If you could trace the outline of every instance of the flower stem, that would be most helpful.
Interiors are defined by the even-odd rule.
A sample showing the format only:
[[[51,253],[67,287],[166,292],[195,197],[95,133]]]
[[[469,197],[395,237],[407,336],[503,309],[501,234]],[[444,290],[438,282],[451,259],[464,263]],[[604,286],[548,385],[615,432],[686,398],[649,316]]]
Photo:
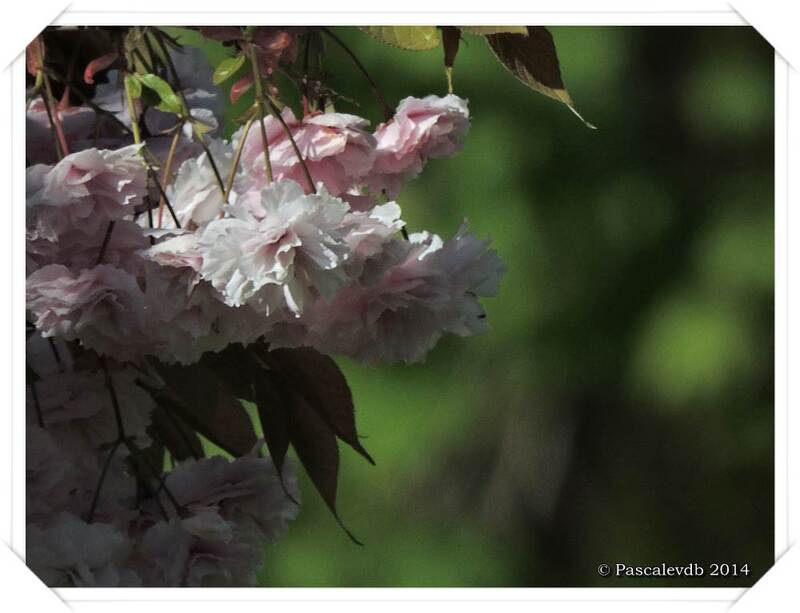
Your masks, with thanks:
[[[255,46],[251,45],[249,53],[249,57],[255,84],[255,98],[258,109],[259,122],[263,151],[266,178],[268,183],[273,182],[273,173],[270,159],[268,139],[264,122],[265,111],[264,106],[264,97],[262,77],[258,65]]]
[[[180,126],[177,126],[172,140],[170,146],[164,168],[161,187],[162,191],[165,191],[169,184],[171,177],[171,173],[178,142],[179,142],[181,134]],[[159,202],[157,222],[157,227],[161,228],[163,216],[163,211],[166,201],[165,195],[161,195]]]
[[[42,97],[51,126],[56,138],[56,150],[59,161],[69,153],[66,139],[60,119],[58,115],[58,104],[53,95],[49,78],[46,72],[42,69],[41,73],[44,92]]]
[[[181,84],[177,70],[166,46],[163,39],[166,34],[155,28],[150,34],[155,40],[164,58],[172,79],[174,88],[180,97],[188,113],[190,108]],[[196,128],[195,124],[192,122],[192,131],[201,145],[210,163],[213,172],[221,193],[225,195],[225,186],[221,174],[203,135]]]
[[[134,143],[138,144],[141,143],[141,136],[134,101],[133,93],[131,89],[130,84],[127,78],[124,78],[123,80],[128,110],[131,122],[131,126],[133,134]]]
[[[281,114],[272,100],[268,99],[269,107],[272,114],[280,123],[284,130],[296,156],[301,166],[308,184],[311,193],[316,193],[316,187],[312,177],[293,136],[289,127],[286,123]]]
[[[223,196],[224,203],[227,203],[232,190],[237,170],[243,150],[244,145],[253,122],[254,122],[256,116],[252,115],[247,121],[244,127],[242,136],[235,153],[229,177]],[[224,216],[224,211],[221,211],[220,217]]]

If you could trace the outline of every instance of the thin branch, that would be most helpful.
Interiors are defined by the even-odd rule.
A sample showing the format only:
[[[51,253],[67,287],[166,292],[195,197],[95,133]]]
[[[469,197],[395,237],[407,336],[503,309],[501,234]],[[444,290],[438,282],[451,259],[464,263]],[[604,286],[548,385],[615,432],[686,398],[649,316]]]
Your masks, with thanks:
[[[271,99],[267,99],[272,114],[280,123],[284,130],[298,160],[302,168],[310,189],[311,193],[316,193],[316,187],[312,177],[293,136],[289,127],[286,123],[277,107]]]
[[[376,83],[368,72],[366,68],[351,49],[335,34],[328,28],[323,26],[320,29],[340,46],[351,59],[368,81],[380,105],[386,121],[390,121],[394,113],[387,103]]]
[[[190,115],[190,108],[184,92],[181,83],[178,73],[170,54],[163,39],[165,36],[169,41],[175,42],[167,34],[158,29],[148,32],[156,41],[165,59],[166,64],[172,78],[174,87],[181,99],[186,110]],[[196,128],[195,124],[191,123],[193,132],[203,149],[209,161],[216,180],[222,194],[225,195],[225,186],[221,174],[203,135]]]
[[[99,501],[100,493],[113,457],[118,448],[122,442],[122,439],[118,438],[114,443],[107,456],[102,468],[100,476],[94,492],[89,512],[87,518],[87,523],[92,524],[97,505]]]
[[[162,195],[159,202],[157,222],[157,227],[161,228],[166,197],[164,193],[169,184],[171,177],[172,164],[173,164],[177,147],[181,134],[180,126],[177,126],[172,140],[170,146],[164,168],[162,178]],[[177,224],[178,228],[181,225]]]
[[[249,54],[250,60],[255,86],[255,99],[258,107],[259,119],[259,124],[262,142],[265,170],[265,175],[268,183],[273,182],[273,175],[269,151],[269,144],[264,121],[265,113],[263,95],[263,86],[262,77],[258,65],[255,46],[251,46]]]

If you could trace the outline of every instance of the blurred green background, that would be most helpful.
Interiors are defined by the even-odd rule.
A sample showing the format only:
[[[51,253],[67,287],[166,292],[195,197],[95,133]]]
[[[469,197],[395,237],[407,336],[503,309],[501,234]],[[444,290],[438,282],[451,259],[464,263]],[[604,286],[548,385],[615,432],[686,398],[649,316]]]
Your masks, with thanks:
[[[260,582],[266,586],[701,586],[751,585],[773,562],[773,50],[749,27],[554,27],[565,82],[580,112],[600,129],[587,130],[564,106],[526,89],[498,64],[481,38],[467,37],[455,66],[455,93],[469,99],[473,124],[462,155],[433,163],[399,198],[411,231],[428,229],[450,237],[465,216],[478,236],[490,236],[509,269],[498,298],[486,302],[492,332],[474,339],[446,338],[421,365],[372,368],[340,360],[355,395],[359,428],[377,464],[374,468],[343,446],[339,498],[342,519],[366,545],[356,547],[339,528],[305,476],[301,479],[305,504],[285,539],[268,548]],[[382,45],[354,28],[335,28],[374,75],[391,106],[407,95],[446,94],[441,51],[409,52]],[[601,564],[749,563],[749,577],[676,580],[601,578],[595,569]],[[362,105],[336,104],[379,123],[381,114],[364,79],[338,47],[330,44],[326,64],[335,89]]]

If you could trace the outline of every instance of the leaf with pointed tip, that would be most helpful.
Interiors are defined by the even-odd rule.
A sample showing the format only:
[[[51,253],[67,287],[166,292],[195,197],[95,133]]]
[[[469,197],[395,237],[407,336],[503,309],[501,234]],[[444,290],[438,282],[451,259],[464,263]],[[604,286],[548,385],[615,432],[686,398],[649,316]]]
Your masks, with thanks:
[[[292,349],[279,349],[271,351],[270,355],[280,366],[281,371],[293,383],[293,387],[302,394],[310,407],[317,412],[322,419],[338,437],[374,465],[374,461],[360,442],[356,428],[353,398],[345,377],[333,359],[310,347]]]
[[[195,432],[182,420],[171,412],[168,408],[162,406],[151,414],[152,426],[157,437],[176,459],[183,460],[190,458],[200,459],[204,455],[201,441]]]
[[[185,111],[183,103],[179,97],[165,80],[154,74],[137,74],[136,77],[142,84],[156,93],[159,101],[155,108],[160,110],[178,115],[184,114]]]
[[[95,84],[95,74],[108,68],[116,61],[119,56],[116,50],[115,50],[98,57],[89,62],[84,71],[83,77],[86,84]]]
[[[245,74],[231,86],[229,97],[232,104],[234,104],[238,101],[241,96],[251,89],[254,84],[254,76],[251,74]]]
[[[246,59],[243,53],[234,57],[225,59],[215,68],[212,78],[213,85],[219,85],[233,76],[244,64]]]
[[[574,106],[570,96],[563,84],[555,46],[552,36],[546,28],[537,26],[527,26],[528,36],[514,33],[503,33],[487,35],[486,40],[499,61],[520,81],[532,89],[565,104],[586,126],[595,129],[593,125],[583,119]]]
[[[459,48],[460,34],[459,28],[452,26],[443,26],[441,29],[443,49],[444,49],[444,62],[446,68],[452,68],[454,64],[455,58]]]
[[[355,543],[362,545],[341,521],[336,506],[336,497],[338,481],[339,455],[335,434],[316,411],[311,407],[297,390],[289,390],[290,409],[289,414],[289,434],[296,453],[318,491],[340,526]]]
[[[199,363],[218,375],[230,388],[237,398],[255,402],[255,391],[252,383],[260,376],[261,370],[253,361],[248,349],[239,343],[232,343],[219,352],[206,352],[201,358]]]
[[[377,40],[384,43],[407,50],[418,51],[428,50],[437,48],[440,43],[439,30],[434,26],[361,26],[360,29]]]
[[[238,457],[248,454],[253,448],[257,441],[250,418],[242,405],[227,385],[212,371],[199,363],[186,366],[159,364],[159,373],[165,382],[165,387],[152,391],[158,403],[164,403],[192,428],[229,453]]]
[[[281,473],[285,457],[289,444],[288,402],[280,381],[276,379],[276,374],[270,371],[262,371],[254,382],[255,392],[255,399],[265,441],[272,460],[279,473]]]

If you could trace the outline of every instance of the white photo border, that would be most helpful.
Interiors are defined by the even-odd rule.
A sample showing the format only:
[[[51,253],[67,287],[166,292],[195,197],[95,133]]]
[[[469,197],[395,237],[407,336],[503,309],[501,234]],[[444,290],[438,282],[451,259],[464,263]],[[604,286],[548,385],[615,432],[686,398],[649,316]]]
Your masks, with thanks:
[[[61,588],[53,591],[76,612],[121,607],[126,604],[147,602],[147,608],[176,610],[179,603],[191,604],[192,611],[219,609],[220,603],[230,601],[247,610],[252,603],[293,601],[334,603],[334,610],[351,610],[354,603],[391,610],[399,606],[431,604],[438,607],[457,602],[460,610],[484,610],[489,603],[499,603],[505,609],[530,611],[532,603],[590,605],[599,610],[643,610],[674,602],[683,609],[721,610],[729,608],[749,588],[217,588]],[[324,2],[306,2],[307,6],[317,5],[323,10],[299,12],[209,9],[211,2],[194,2],[191,9],[173,1],[138,2],[142,12],[120,11],[97,2],[75,2],[53,22],[62,25],[114,25],[118,24],[167,25],[223,25],[243,22],[260,23],[355,25],[375,23],[412,24],[422,23],[459,24],[541,23],[545,25],[749,25],[737,12],[722,2],[648,3],[659,7],[643,11],[647,3],[615,2],[635,10],[601,10],[598,3],[570,3],[582,9],[566,11],[504,11],[500,12],[426,11],[390,12],[330,11]],[[790,377],[790,346],[799,347],[797,331],[789,325],[789,304],[798,305],[798,282],[790,283],[788,268],[799,269],[798,248],[791,252],[790,244],[800,244],[796,226],[792,243],[788,201],[799,194],[798,179],[789,174],[790,154],[799,151],[798,73],[776,52],[775,59],[775,243],[775,411],[775,550],[776,560],[795,541],[799,527],[797,506],[800,473],[796,454],[790,458],[790,436],[798,448],[797,423],[790,422],[789,401],[799,399],[798,386]],[[0,512],[3,537],[22,558],[25,550],[25,452],[24,385],[24,260],[24,110],[16,101],[25,89],[24,58],[21,54],[0,78],[0,110],[10,137],[1,149],[9,158],[2,171],[8,172],[12,213],[3,247],[6,252],[4,262],[11,262],[12,301],[1,305],[11,326],[2,372],[13,395],[5,431],[12,460],[0,483],[11,491],[10,507]],[[681,5],[679,10],[669,10],[670,5]]]

